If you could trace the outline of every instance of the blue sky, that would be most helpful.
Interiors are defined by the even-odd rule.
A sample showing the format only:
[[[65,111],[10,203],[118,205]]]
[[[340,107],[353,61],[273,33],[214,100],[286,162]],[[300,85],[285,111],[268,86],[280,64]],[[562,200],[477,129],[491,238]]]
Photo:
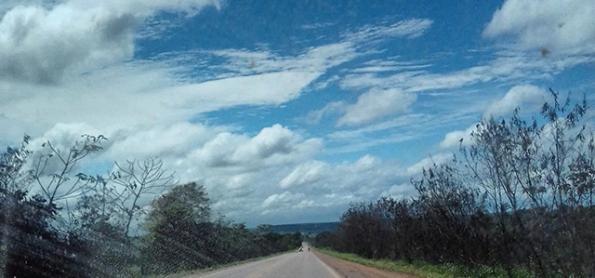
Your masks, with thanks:
[[[49,140],[66,145],[83,133],[104,134],[110,139],[104,152],[89,163],[88,170],[102,169],[112,161],[159,156],[179,177],[180,182],[197,181],[207,186],[215,210],[233,220],[253,224],[336,220],[349,203],[374,199],[382,195],[405,199],[413,194],[408,179],[430,164],[445,161],[456,148],[460,138],[466,138],[476,122],[485,117],[507,117],[517,105],[529,114],[538,111],[541,103],[548,98],[547,88],[584,95],[592,101],[595,84],[595,4],[590,0],[546,1],[300,1],[136,0],[122,1],[108,0],[91,4],[84,0],[32,1],[4,1],[0,6],[0,141],[1,145],[16,144],[24,132],[33,136],[36,143]]]

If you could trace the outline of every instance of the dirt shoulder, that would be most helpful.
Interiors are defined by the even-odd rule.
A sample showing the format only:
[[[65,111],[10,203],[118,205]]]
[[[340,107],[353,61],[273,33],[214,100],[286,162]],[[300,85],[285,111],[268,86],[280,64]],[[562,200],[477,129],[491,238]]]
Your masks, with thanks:
[[[319,259],[332,268],[339,274],[343,277],[348,278],[410,278],[417,277],[410,274],[391,272],[385,271],[355,263],[343,260],[315,251],[313,251]]]

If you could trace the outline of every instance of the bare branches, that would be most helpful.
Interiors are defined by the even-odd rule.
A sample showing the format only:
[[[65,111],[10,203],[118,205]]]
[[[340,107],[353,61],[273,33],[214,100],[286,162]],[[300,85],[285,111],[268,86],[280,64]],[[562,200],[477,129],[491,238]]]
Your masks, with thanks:
[[[122,187],[122,191],[116,196],[116,204],[125,215],[125,235],[128,235],[133,218],[144,210],[139,206],[139,201],[143,195],[152,195],[160,193],[168,186],[174,183],[175,178],[175,174],[164,169],[162,160],[153,158],[149,158],[142,161],[135,161],[137,160],[128,161],[123,165],[116,162],[114,171],[111,175],[113,181]]]
[[[57,201],[80,196],[91,187],[87,186],[98,182],[99,181],[81,173],[73,175],[80,161],[92,153],[102,150],[102,142],[108,139],[101,135],[97,136],[83,135],[81,140],[77,141],[67,150],[55,146],[52,142],[48,141],[42,144],[42,151],[38,153],[32,164],[32,168],[29,172],[30,176],[39,188],[42,194],[47,200],[49,206],[53,206]]]

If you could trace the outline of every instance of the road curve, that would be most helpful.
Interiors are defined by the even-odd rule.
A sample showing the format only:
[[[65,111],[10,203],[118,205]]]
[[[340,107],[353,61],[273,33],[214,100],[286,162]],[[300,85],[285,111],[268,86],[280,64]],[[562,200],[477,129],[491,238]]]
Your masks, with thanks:
[[[293,252],[280,255],[262,260],[239,265],[212,272],[192,275],[187,277],[222,278],[275,278],[279,277],[290,278],[339,278],[341,277],[331,268],[324,263],[312,252],[308,251],[306,246],[303,252]]]

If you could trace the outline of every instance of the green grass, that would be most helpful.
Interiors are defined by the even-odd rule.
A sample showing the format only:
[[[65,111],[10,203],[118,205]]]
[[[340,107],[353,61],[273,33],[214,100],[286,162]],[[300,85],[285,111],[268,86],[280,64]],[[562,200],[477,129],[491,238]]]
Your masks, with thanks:
[[[364,258],[355,254],[343,253],[328,249],[316,249],[322,253],[341,259],[376,268],[389,271],[412,274],[419,277],[437,278],[450,277],[508,277],[504,269],[481,266],[471,268],[459,265],[451,264],[442,264],[438,265],[417,261],[412,263],[408,263],[403,261],[395,261],[384,259],[376,260]],[[521,269],[513,271],[513,277],[534,277],[530,273]]]

